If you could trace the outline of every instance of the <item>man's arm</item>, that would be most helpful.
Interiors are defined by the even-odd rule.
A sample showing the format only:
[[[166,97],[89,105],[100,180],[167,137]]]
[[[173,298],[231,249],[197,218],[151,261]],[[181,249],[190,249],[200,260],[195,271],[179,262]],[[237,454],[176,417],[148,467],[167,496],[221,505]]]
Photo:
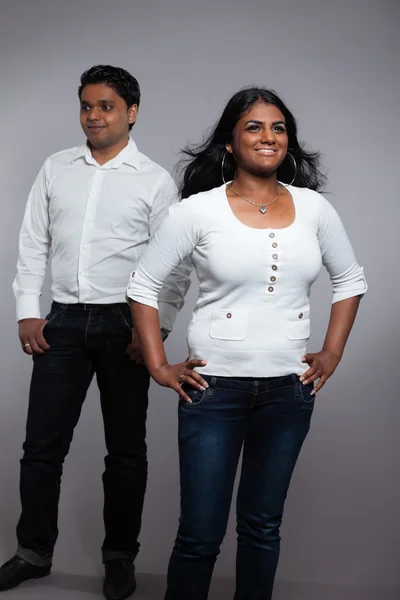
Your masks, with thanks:
[[[16,301],[17,320],[19,324],[19,335],[23,350],[28,354],[37,354],[42,353],[49,348],[43,336],[43,329],[46,321],[40,318],[40,308],[39,299],[45,276],[50,246],[48,202],[48,196],[47,191],[50,165],[48,159],[40,171],[30,192],[20,233],[19,242],[19,252],[16,277],[13,283],[13,289]]]
[[[164,339],[169,332],[172,331],[177,315],[184,305],[184,298],[189,289],[191,283],[190,276],[192,268],[192,264],[190,259],[185,259],[181,264],[172,271],[162,288],[158,296],[159,314],[160,323],[162,334]],[[161,181],[158,187],[153,201],[153,205],[150,217],[150,234],[152,238],[155,231],[167,215],[169,208],[178,201],[178,190],[171,176],[166,172],[164,177]]]

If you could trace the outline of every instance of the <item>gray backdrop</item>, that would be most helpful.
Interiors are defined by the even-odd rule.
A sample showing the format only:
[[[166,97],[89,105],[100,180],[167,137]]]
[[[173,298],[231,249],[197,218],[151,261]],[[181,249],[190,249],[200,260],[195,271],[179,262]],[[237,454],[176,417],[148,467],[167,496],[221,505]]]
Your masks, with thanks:
[[[133,135],[141,150],[170,170],[174,166],[180,147],[196,140],[215,121],[230,95],[246,84],[271,86],[282,95],[300,122],[300,137],[322,152],[329,174],[328,195],[343,219],[370,286],[340,367],[318,398],[312,429],[301,456],[288,498],[278,579],[294,582],[286,598],[297,597],[303,581],[336,588],[335,599],[346,587],[366,599],[367,587],[380,599],[388,598],[400,584],[399,555],[400,551],[398,455],[400,410],[397,383],[399,318],[398,209],[398,72],[400,4],[397,0],[338,0],[332,2],[313,0],[204,0],[197,2],[179,0],[110,1],[0,0],[1,138],[0,154],[2,359],[0,366],[1,403],[0,408],[0,559],[6,559],[15,549],[15,525],[19,513],[18,466],[24,432],[31,361],[21,353],[16,333],[14,301],[11,288],[17,256],[17,237],[29,189],[40,166],[49,154],[82,143],[76,91],[81,71],[100,61],[125,67],[138,78],[144,96]],[[98,573],[102,535],[102,498],[101,475],[105,450],[97,389],[91,388],[65,469],[60,515],[60,534],[54,565],[60,571],[90,575]],[[177,527],[178,485],[176,438],[176,397],[169,391],[152,386],[148,428],[150,475],[137,569],[149,573],[164,574]],[[312,291],[313,329],[310,351],[320,350],[330,309],[330,290],[327,276],[323,273]],[[180,361],[186,357],[185,331],[196,296],[195,284],[167,344],[170,361]],[[235,537],[233,519],[215,572],[221,576],[232,576],[234,567]],[[42,301],[43,315],[50,304],[47,290]]]

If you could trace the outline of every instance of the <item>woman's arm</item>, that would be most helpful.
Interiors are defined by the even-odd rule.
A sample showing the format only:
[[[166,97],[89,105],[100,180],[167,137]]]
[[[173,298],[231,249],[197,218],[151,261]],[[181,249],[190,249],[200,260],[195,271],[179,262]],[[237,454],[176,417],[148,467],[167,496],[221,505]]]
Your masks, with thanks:
[[[358,309],[361,297],[357,296],[333,303],[332,307],[329,324],[322,351],[315,353],[309,353],[302,357],[302,361],[309,364],[309,369],[299,378],[305,385],[319,379],[319,381],[312,393],[313,395],[320,390],[328,379],[334,372],[342,357],[346,343],[353,325]]]
[[[177,316],[184,304],[184,299],[187,293],[191,283],[190,276],[193,265],[189,259],[183,261],[173,270],[165,281],[158,295],[159,318],[161,327],[167,335],[172,331]],[[173,179],[169,173],[165,172],[154,194],[151,211],[149,216],[150,230],[150,237],[153,238],[156,231],[168,216],[169,209],[173,206],[179,204],[178,199],[179,196],[177,188]]]
[[[309,368],[299,379],[305,384],[310,383],[319,378],[318,383],[313,391],[315,393],[320,390],[335,370],[342,357],[344,349],[355,319],[361,298],[367,290],[367,286],[362,269],[358,264],[349,240],[340,218],[335,210],[326,199],[318,195],[319,206],[318,235],[323,263],[329,273],[332,285],[333,299],[329,324],[322,351],[315,353],[310,353],[302,357],[302,361],[309,364]]]
[[[189,360],[173,365],[169,365],[167,359],[161,336],[158,310],[152,307],[130,300],[131,309],[136,332],[138,336],[142,350],[144,361],[153,379],[159,384],[174,389],[186,402],[191,402],[190,397],[182,390],[181,383],[187,383],[198,389],[203,390],[208,386],[207,382],[198,373],[193,370],[195,366],[206,366],[206,361],[194,359],[190,361]]]
[[[168,216],[156,231],[153,238],[140,259],[135,273],[133,273],[128,287],[127,294],[131,307],[134,326],[140,342],[145,363],[152,377],[161,385],[170,387],[179,393],[184,400],[190,402],[189,398],[181,388],[181,384],[186,382],[194,387],[201,389],[208,386],[204,379],[192,369],[197,366],[205,366],[206,362],[199,359],[183,362],[172,366],[168,364],[161,337],[158,300],[160,291],[172,271],[192,254],[200,238],[200,231],[198,213],[196,201],[187,200],[173,206],[170,210]]]

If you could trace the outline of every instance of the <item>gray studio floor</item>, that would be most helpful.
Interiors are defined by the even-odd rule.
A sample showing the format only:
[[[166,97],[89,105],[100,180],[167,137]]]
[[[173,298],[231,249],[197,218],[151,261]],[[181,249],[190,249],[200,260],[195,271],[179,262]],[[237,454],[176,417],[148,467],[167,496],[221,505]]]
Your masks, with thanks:
[[[101,599],[101,577],[67,574],[58,572],[54,572],[51,576],[43,580],[22,584],[18,589],[1,593],[0,598],[6,600],[75,600]],[[318,584],[304,584],[284,582],[277,582],[274,600],[400,600],[400,588],[371,588],[330,586]],[[165,584],[165,578],[161,576],[144,574],[138,574],[138,589],[132,597],[135,600],[162,600]],[[233,582],[229,580],[215,579],[209,600],[232,600],[233,594]]]

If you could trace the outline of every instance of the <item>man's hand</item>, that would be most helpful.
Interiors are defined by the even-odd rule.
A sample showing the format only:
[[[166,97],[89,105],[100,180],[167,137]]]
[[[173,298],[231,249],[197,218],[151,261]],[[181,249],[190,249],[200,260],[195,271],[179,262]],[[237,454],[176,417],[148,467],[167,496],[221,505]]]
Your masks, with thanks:
[[[50,348],[44,337],[43,332],[44,327],[48,321],[44,319],[33,318],[29,318],[19,321],[19,337],[23,352],[29,355],[38,355],[43,353]]]
[[[139,342],[135,333],[135,329],[132,329],[132,339],[131,343],[127,346],[126,351],[130,359],[137,364],[144,364],[144,361],[142,353]]]

